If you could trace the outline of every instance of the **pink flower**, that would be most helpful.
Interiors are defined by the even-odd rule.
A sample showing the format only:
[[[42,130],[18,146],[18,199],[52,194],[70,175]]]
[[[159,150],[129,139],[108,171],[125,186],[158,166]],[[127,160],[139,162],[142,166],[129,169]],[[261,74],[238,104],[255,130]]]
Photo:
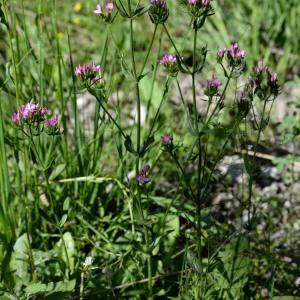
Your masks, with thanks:
[[[161,136],[161,143],[166,146],[168,146],[172,144],[173,138],[172,134],[163,134],[165,135]]]
[[[17,113],[13,113],[11,117],[12,122],[16,124],[20,124],[22,119],[19,113],[20,112],[15,112]]]
[[[24,105],[20,106],[17,112],[13,113],[11,117],[12,122],[19,125],[23,122],[30,123],[28,124],[34,123],[36,124],[41,122],[45,120],[45,116],[49,110],[45,107],[40,107],[39,103],[33,103],[29,102]]]
[[[196,5],[209,6],[210,4],[210,0],[187,0],[188,4],[191,5]]]
[[[114,7],[113,3],[107,3],[106,6],[106,10],[109,14],[110,13],[113,11]]]
[[[222,82],[213,75],[212,79],[208,80],[207,81],[207,87],[210,88],[217,88],[221,86],[222,84]]]
[[[101,66],[94,63],[89,63],[91,64],[78,65],[75,69],[75,75],[81,79],[84,85],[90,87],[96,85],[98,86],[96,87],[102,88],[104,85],[104,81],[103,72]]]
[[[58,124],[58,116],[56,113],[54,116],[46,121],[46,127],[51,128],[56,128]]]
[[[206,87],[204,93],[206,95],[209,97],[211,97],[215,96],[218,92],[219,87],[222,85],[222,82],[214,76],[213,74],[212,79],[207,80],[206,85]]]
[[[228,50],[228,55],[233,59],[241,60],[241,59],[245,58],[246,54],[244,50],[240,48],[239,44],[237,43],[233,43],[229,49]]]
[[[102,9],[101,4],[98,4],[96,8],[96,10],[94,10],[94,13],[100,15],[102,15],[103,11],[102,13]]]
[[[114,4],[112,2],[108,2],[105,6],[105,9],[107,14],[104,13],[102,8],[101,4],[99,4],[96,6],[96,10],[94,10],[94,13],[105,18],[109,17],[106,15],[108,15],[112,12],[114,8]]]
[[[227,51],[227,49],[225,48],[219,48],[217,52],[217,57],[218,57],[222,59],[226,53]]]
[[[139,173],[137,177],[136,178],[137,182],[141,185],[144,185],[150,182],[152,180],[148,177],[147,173],[149,172],[150,168],[149,164],[145,165]]]
[[[176,64],[177,60],[176,55],[170,54],[164,54],[159,60],[159,64],[163,65],[167,65]]]
[[[264,65],[263,60],[260,60],[254,68],[254,71],[258,76],[263,70]]]
[[[157,7],[165,8],[166,6],[166,0],[150,0],[150,4]]]
[[[271,76],[270,79],[271,82],[277,82],[278,78],[277,73],[274,72]]]

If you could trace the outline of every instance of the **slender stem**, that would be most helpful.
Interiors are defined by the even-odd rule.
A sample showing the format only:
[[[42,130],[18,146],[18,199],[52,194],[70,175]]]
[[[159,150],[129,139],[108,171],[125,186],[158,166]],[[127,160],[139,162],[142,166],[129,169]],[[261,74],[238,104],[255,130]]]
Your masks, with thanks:
[[[263,126],[264,121],[264,117],[266,109],[266,105],[269,98],[269,96],[264,102],[262,114],[257,136],[254,148],[253,163],[254,164],[255,164],[258,145],[260,138]],[[248,195],[248,224],[250,224],[251,213],[252,203],[253,185],[253,174],[250,174],[249,178]],[[250,246],[250,240],[249,242],[249,248]]]
[[[142,75],[145,67],[147,63],[153,44],[156,34],[157,28],[158,28],[158,24],[155,24],[155,26],[152,36],[151,41],[149,45],[145,60],[144,61],[143,65],[140,72],[140,76]]]
[[[235,132],[236,128],[238,127],[240,123],[240,119],[237,119],[232,129],[222,147],[222,149],[217,156],[217,157],[214,162],[212,169],[211,169],[204,186],[203,191],[201,197],[203,199],[205,199],[205,194],[204,194],[207,190],[211,178],[214,172],[216,167],[220,160],[229,141],[231,137]]]
[[[85,273],[83,272],[81,272],[80,287],[80,300],[81,300],[85,299],[83,297],[84,287]]]
[[[201,248],[202,248],[201,239],[202,234],[201,215],[201,182],[202,160],[202,153],[201,138],[199,130],[198,119],[197,101],[196,92],[196,84],[195,80],[196,70],[196,62],[197,40],[197,29],[194,29],[193,48],[193,55],[192,78],[192,87],[193,95],[194,117],[194,129],[196,130],[197,134],[198,157],[197,176],[197,198],[196,202],[197,212],[197,248],[199,264],[202,270]]]
[[[186,67],[186,65],[182,59],[180,53],[177,48],[167,28],[165,24],[163,24],[163,26],[168,37],[178,57],[181,62],[185,67],[188,71],[189,69],[187,65]]]
[[[175,153],[174,154],[172,150],[168,152],[170,153],[170,154],[176,164],[182,175],[182,177],[186,185],[189,190],[194,201],[196,201],[196,197],[190,184],[188,180],[185,172],[178,159],[178,158]]]
[[[136,162],[136,176],[138,176],[140,164],[141,137],[141,101],[139,85],[139,79],[137,75],[135,58],[134,54],[133,27],[133,18],[131,17],[132,13],[131,6],[131,2],[132,1],[128,0],[128,4],[130,25],[130,33],[131,55],[133,73],[135,80],[135,85],[137,100],[137,132],[136,149],[137,153]],[[139,188],[137,185],[138,193],[137,198],[138,204],[141,210],[141,214],[143,219],[143,224],[146,246],[148,254],[147,262],[148,276],[148,299],[153,300],[152,293],[152,276],[151,257],[151,253],[150,240],[146,221],[148,216],[144,216],[144,212],[142,208],[142,204],[140,192]]]
[[[219,102],[217,103],[215,107],[207,121],[206,124],[209,124],[215,113],[219,107],[223,100],[229,85],[230,81],[231,80],[234,68],[233,66],[232,68],[226,82],[225,86],[221,95],[220,98]]]
[[[110,119],[118,129],[119,131],[126,140],[127,137],[123,130],[120,126],[115,120],[113,117],[102,102],[103,100],[96,98],[98,99],[98,103],[99,103],[101,107]]]
[[[33,151],[38,161],[38,162],[42,168],[42,171],[46,184],[47,191],[50,199],[51,206],[52,208],[57,229],[58,228],[60,236],[64,250],[66,257],[68,270],[70,273],[71,269],[70,266],[70,262],[66,245],[61,228],[59,222],[56,212],[54,202],[52,197],[52,193],[50,188],[49,179],[46,173],[44,166],[44,164],[41,159],[39,154],[35,143],[33,137],[31,130],[31,127],[29,127],[30,135],[30,139],[32,146]]]

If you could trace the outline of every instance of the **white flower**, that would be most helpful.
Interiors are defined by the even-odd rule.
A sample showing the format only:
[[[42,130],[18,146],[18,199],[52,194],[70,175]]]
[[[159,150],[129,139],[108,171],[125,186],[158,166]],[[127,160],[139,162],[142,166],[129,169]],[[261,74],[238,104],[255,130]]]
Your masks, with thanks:
[[[92,256],[88,256],[88,258],[87,256],[84,262],[83,261],[83,266],[86,267],[90,267],[92,265],[93,261],[93,257]]]

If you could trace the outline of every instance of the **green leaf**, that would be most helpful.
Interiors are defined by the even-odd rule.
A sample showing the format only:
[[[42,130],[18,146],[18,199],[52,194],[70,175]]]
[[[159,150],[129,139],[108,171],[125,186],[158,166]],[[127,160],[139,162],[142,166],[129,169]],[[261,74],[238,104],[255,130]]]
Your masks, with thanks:
[[[31,277],[30,275],[29,252],[29,243],[27,237],[25,233],[19,237],[15,243],[13,248],[14,252],[12,253],[12,257],[10,263],[10,270],[15,273],[14,274],[15,281],[17,285],[28,285]]]
[[[59,240],[56,246],[57,251],[62,260],[66,263],[67,267],[69,265],[71,273],[72,272],[74,271],[75,261],[75,252],[76,254],[75,244],[74,240],[70,232],[65,232],[63,235],[63,242],[61,238],[60,240]]]
[[[243,299],[243,288],[247,281],[249,269],[250,259],[247,255],[248,244],[248,240],[243,236],[235,239],[230,242],[225,248],[225,250],[219,253],[219,258],[222,263],[219,267],[214,274],[216,282],[217,280],[216,289],[220,289],[220,294],[226,295],[224,299]]]
[[[44,299],[56,299],[54,300],[65,299],[66,295],[74,290],[76,283],[75,278],[74,280],[68,281],[60,281],[55,283],[53,282],[46,284],[40,282],[31,284],[29,285],[25,288],[25,292],[30,295],[44,294],[43,300]]]
[[[59,176],[64,170],[66,168],[66,164],[59,164],[52,172],[49,178],[49,180],[53,180]]]
[[[3,11],[2,4],[0,4],[0,23],[4,24],[7,28],[9,27]]]
[[[68,215],[66,214],[64,214],[61,219],[60,223],[60,227],[63,227],[68,217]]]
[[[142,15],[148,11],[148,7],[145,7],[141,6],[137,8],[133,13],[132,17],[137,17]]]
[[[47,287],[49,287],[45,284],[41,283],[34,283],[29,285],[25,288],[25,292],[29,294],[35,294],[42,293],[47,291]]]

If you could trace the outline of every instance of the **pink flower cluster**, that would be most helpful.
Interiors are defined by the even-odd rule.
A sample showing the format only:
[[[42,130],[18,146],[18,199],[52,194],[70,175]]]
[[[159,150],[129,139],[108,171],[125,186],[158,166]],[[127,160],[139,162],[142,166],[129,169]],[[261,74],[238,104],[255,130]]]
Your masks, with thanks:
[[[212,79],[207,80],[207,87],[210,88],[217,88],[221,86],[222,84],[222,82],[213,75]]]
[[[173,138],[172,134],[167,134],[169,133],[165,134],[162,136],[161,137],[161,143],[166,146],[170,146],[172,144]]]
[[[23,105],[19,108],[17,112],[13,113],[11,117],[12,122],[19,125],[22,123],[35,121],[39,121],[44,120],[45,117],[48,111],[49,110],[45,107],[40,107],[40,105],[36,103],[28,103],[24,105]]]
[[[147,163],[147,165],[145,165],[139,173],[137,177],[136,178],[137,182],[141,185],[144,185],[150,182],[152,180],[148,177],[148,173],[150,169],[150,167]]]
[[[212,0],[187,0],[188,4],[191,6],[199,5],[206,6],[206,7],[210,5],[210,1]]]
[[[58,124],[58,115],[56,114],[54,114],[54,116],[46,121],[46,127],[51,128],[56,128]]]
[[[257,64],[253,69],[254,69],[254,73],[258,76],[262,75],[264,69],[268,77],[269,81],[273,83],[278,81],[278,77],[276,72],[271,73],[270,68],[268,67],[264,67],[264,65],[263,60],[259,60]]]
[[[75,70],[75,75],[78,77],[88,77],[93,76],[94,78],[96,74],[102,75],[102,68],[94,63],[89,63],[91,64],[78,65]]]
[[[91,64],[78,65],[75,70],[75,75],[81,79],[85,86],[90,87],[94,85],[96,85],[96,87],[101,88],[104,86],[104,81],[103,72],[101,66],[94,63],[89,63]]]
[[[102,8],[102,6],[103,5],[99,4],[96,6],[96,10],[94,10],[94,13],[100,16],[104,16],[105,14]],[[109,2],[105,5],[105,7],[106,13],[109,14],[113,11],[114,7],[113,3]]]
[[[204,93],[206,95],[209,97],[213,97],[213,96],[217,95],[219,87],[222,85],[222,82],[213,75],[212,78],[212,79],[207,80],[206,85],[206,87]]]
[[[217,52],[217,55],[218,59],[223,59],[223,57],[225,56],[226,52],[229,59],[229,60],[236,61],[241,61],[245,58],[246,54],[245,50],[241,49],[238,43],[234,42],[228,49],[224,48],[219,48]]]
[[[48,108],[41,106],[37,103],[32,103],[30,102],[24,105],[23,105],[19,108],[17,112],[13,113],[11,117],[12,122],[16,124],[17,125],[32,125],[37,126],[42,123],[44,122],[45,126],[51,129],[57,129],[58,121],[58,117],[59,116],[55,115],[51,118],[47,120],[46,119],[48,111]]]
[[[175,77],[177,76],[179,70],[178,69],[177,59],[176,55],[170,54],[165,54],[159,59],[158,63],[161,65],[165,66],[170,76]]]
[[[166,7],[166,0],[150,0],[150,4],[157,7],[164,8]]]
[[[159,60],[159,64],[166,66],[171,65],[173,65],[177,63],[177,60],[176,55],[170,54],[164,54]]]

